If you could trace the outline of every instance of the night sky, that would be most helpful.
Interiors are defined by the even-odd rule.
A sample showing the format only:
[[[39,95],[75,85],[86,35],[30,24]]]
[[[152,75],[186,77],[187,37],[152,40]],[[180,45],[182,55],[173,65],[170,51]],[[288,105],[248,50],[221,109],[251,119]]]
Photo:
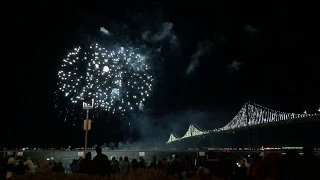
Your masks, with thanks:
[[[187,130],[189,122],[194,122],[203,127],[227,124],[247,100],[269,108],[287,112],[301,113],[305,110],[313,114],[320,107],[319,66],[319,39],[319,16],[316,12],[315,6],[298,4],[265,4],[219,1],[209,3],[181,2],[164,3],[160,2],[156,3],[116,1],[118,3],[89,3],[59,4],[53,3],[19,4],[12,17],[8,35],[10,41],[7,50],[12,55],[2,58],[6,64],[3,69],[5,86],[3,95],[7,103],[4,109],[6,115],[2,119],[2,127],[6,127],[1,133],[1,146],[15,147],[28,146],[65,146],[69,144],[80,146],[84,138],[81,126],[74,127],[72,122],[63,123],[54,110],[54,93],[57,89],[57,74],[63,58],[75,44],[101,38],[100,26],[108,28],[114,22],[126,24],[133,18],[140,17],[149,22],[148,27],[153,28],[160,23],[169,22],[173,24],[172,32],[177,38],[177,46],[172,49],[168,48],[158,69],[156,87],[145,108],[149,118],[145,123],[154,128],[152,133],[161,134],[160,141],[166,141],[172,129],[181,134]],[[141,120],[129,119],[133,127],[130,135],[123,130],[116,130],[128,121],[113,117],[105,117],[112,121],[99,120],[99,126],[91,131],[90,143],[97,142],[123,141],[131,136],[138,141],[143,135],[135,135]],[[170,45],[165,39],[162,47]]]

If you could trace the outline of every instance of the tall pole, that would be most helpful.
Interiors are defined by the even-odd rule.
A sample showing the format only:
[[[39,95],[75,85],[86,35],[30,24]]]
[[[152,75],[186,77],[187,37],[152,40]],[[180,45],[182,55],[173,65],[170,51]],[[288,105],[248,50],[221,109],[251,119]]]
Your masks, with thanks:
[[[87,147],[88,133],[89,119],[89,109],[87,109],[86,112],[86,124],[85,128],[86,126],[85,133],[85,141],[84,154],[84,158],[86,155],[87,151]]]
[[[89,121],[89,110],[92,109],[93,109],[94,104],[94,100],[92,98],[88,97],[84,99],[83,105],[83,109],[86,110],[86,119],[84,121],[85,138],[85,143],[84,152],[83,156],[85,157],[87,152],[87,148],[88,134],[89,129],[90,131],[89,127],[89,125],[91,129],[91,121]]]
[[[247,134],[248,148],[250,148],[250,139],[249,124],[249,119],[250,121],[249,116],[249,110],[248,106],[249,102],[247,103],[246,104],[246,115],[247,119],[246,117],[247,124],[246,122],[247,126]]]

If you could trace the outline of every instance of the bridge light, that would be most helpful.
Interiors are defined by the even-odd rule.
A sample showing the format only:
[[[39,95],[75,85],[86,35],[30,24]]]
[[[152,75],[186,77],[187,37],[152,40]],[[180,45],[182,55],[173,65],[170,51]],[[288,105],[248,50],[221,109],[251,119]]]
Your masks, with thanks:
[[[318,111],[319,112],[320,112],[320,108],[316,110]]]
[[[307,111],[305,111],[302,113],[307,114]]]

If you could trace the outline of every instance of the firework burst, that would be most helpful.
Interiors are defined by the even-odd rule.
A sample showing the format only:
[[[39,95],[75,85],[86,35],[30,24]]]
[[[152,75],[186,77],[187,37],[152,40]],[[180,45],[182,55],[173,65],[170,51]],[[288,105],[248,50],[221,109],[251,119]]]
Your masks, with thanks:
[[[150,98],[155,83],[161,76],[164,57],[174,52],[173,49],[177,43],[176,36],[173,31],[173,24],[169,22],[163,22],[156,14],[154,18],[137,18],[133,14],[120,21],[109,21],[105,24],[107,28],[102,27],[98,30],[89,34],[84,31],[79,32],[79,40],[82,45],[76,46],[64,56],[61,66],[58,72],[58,85],[59,89],[56,93],[55,106],[55,110],[59,115],[58,119],[62,118],[66,121],[72,122],[76,125],[83,120],[82,100],[88,96],[94,99],[94,109],[91,114],[93,122],[97,116],[104,121],[117,116],[122,116],[121,120],[129,119],[142,111]],[[151,24],[147,19],[154,19]]]
[[[84,98],[89,96],[95,99],[95,109],[106,111],[115,114],[123,115],[141,110],[147,98],[149,97],[152,90],[152,85],[154,80],[151,68],[148,64],[148,55],[139,54],[136,49],[129,47],[123,47],[115,46],[107,48],[98,44],[92,44],[89,46],[75,48],[73,51],[68,53],[61,66],[61,68],[58,73],[59,81],[58,83],[60,92],[66,97],[71,104],[81,104]]]

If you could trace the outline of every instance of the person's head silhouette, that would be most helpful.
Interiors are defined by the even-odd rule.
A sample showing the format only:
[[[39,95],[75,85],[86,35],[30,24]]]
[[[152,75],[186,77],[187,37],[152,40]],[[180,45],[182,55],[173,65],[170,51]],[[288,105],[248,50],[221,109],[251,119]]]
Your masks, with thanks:
[[[97,146],[96,148],[96,152],[97,154],[101,154],[102,152],[101,146]]]

